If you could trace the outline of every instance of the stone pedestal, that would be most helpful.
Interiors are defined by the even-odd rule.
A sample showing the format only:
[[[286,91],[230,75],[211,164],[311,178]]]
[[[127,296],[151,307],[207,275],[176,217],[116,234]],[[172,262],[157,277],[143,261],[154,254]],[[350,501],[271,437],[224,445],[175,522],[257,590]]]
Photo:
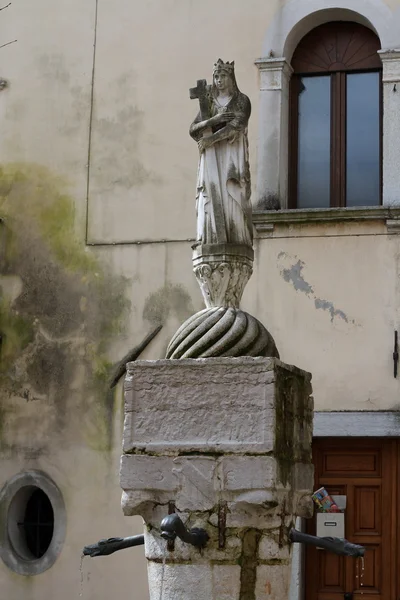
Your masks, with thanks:
[[[145,522],[145,549],[148,563],[151,600],[283,600],[287,598],[290,578],[291,549],[287,535],[297,516],[309,516],[311,508],[310,494],[313,482],[313,469],[311,463],[312,409],[310,375],[277,359],[244,357],[147,361],[128,364],[125,388],[124,454],[121,460],[122,503],[125,516],[141,514]],[[177,512],[188,528],[196,527],[205,528],[211,538],[205,549],[199,550],[180,541],[168,542],[160,537],[160,522],[170,512]]]

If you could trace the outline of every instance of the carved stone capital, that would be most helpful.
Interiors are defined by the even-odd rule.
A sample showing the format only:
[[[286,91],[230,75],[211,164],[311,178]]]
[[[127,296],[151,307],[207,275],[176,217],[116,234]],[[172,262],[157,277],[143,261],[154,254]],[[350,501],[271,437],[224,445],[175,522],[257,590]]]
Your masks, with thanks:
[[[194,271],[202,293],[206,307],[224,307],[239,308],[244,289],[252,273],[253,250],[246,246],[227,245],[200,246],[194,250],[193,261]]]
[[[237,260],[229,262],[211,262],[201,264],[193,268],[202,293],[207,308],[216,307],[227,307],[238,308],[245,287],[252,273],[252,266],[246,262]]]
[[[377,51],[381,59],[383,68],[382,78],[383,84],[398,83],[400,80],[400,49],[395,49],[391,50],[383,50]]]
[[[261,58],[255,61],[255,63],[260,72],[260,91],[282,91],[286,82],[289,80],[293,72],[293,69],[288,61],[284,57],[274,58],[269,57],[267,58]]]

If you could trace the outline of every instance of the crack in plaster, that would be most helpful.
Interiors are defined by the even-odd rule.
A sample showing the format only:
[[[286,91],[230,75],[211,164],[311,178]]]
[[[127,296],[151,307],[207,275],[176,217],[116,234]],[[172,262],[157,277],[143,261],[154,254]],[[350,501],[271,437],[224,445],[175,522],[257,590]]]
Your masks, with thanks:
[[[297,256],[291,257],[284,252],[280,252],[278,255],[278,260],[286,258],[287,259],[298,260],[288,268],[282,268],[280,271],[282,278],[293,286],[295,290],[301,292],[314,299],[315,309],[327,311],[330,315],[332,323],[335,317],[341,318],[344,322],[355,324],[354,320],[348,318],[348,317],[344,311],[335,307],[331,301],[317,297],[314,292],[314,289],[310,283],[306,281],[302,273],[305,266],[304,261],[300,260]]]
[[[329,312],[331,316],[331,322],[333,322],[335,316],[342,318],[347,324],[349,321],[347,315],[341,310],[334,307],[333,303],[319,298],[315,298],[314,303],[316,309],[320,309],[325,310]]]
[[[296,291],[300,291],[307,294],[313,293],[313,289],[311,285],[303,278],[301,271],[303,270],[305,263],[299,259],[297,262],[288,269],[284,269],[280,272],[285,281],[292,284]],[[278,258],[282,257],[283,252],[279,254]]]

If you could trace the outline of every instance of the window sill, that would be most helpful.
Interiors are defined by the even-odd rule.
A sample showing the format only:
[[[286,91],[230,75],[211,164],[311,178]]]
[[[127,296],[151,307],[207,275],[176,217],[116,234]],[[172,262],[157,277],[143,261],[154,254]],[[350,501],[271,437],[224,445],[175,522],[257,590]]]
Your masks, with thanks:
[[[268,210],[266,211],[253,211],[253,224],[258,234],[267,234],[272,233],[275,225],[283,224],[286,225],[296,225],[317,223],[322,224],[326,223],[343,222],[386,221],[388,233],[400,233],[400,206],[396,207],[376,206],[378,207],[330,208],[302,209]]]

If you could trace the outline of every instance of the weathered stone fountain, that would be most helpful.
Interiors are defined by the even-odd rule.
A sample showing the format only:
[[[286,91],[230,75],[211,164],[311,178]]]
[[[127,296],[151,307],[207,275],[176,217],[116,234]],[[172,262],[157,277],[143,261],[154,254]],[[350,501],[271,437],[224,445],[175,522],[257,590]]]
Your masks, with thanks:
[[[208,600],[281,599],[287,597],[290,577],[290,531],[296,516],[309,516],[313,469],[311,463],[312,412],[310,374],[282,363],[271,335],[259,321],[238,308],[244,288],[252,272],[253,251],[247,135],[250,101],[237,87],[233,63],[215,63],[212,86],[201,80],[191,91],[191,97],[200,99],[200,111],[189,131],[198,144],[200,152],[197,187],[197,241],[193,248],[193,265],[207,308],[187,320],[171,340],[165,360],[128,363],[125,388],[124,454],[121,461],[124,515],[141,515],[145,522],[145,541],[151,600]],[[190,529],[194,545],[181,540],[177,528],[181,519],[181,534]]]
[[[291,531],[297,516],[306,517],[312,514],[311,490],[313,483],[311,452],[313,408],[310,374],[281,362],[273,338],[259,321],[238,308],[244,287],[252,272],[253,252],[247,136],[247,125],[251,110],[249,100],[237,87],[233,64],[219,61],[214,65],[213,82],[209,87],[203,79],[190,91],[191,97],[200,99],[200,112],[189,130],[200,149],[197,189],[197,240],[193,248],[193,265],[207,308],[187,320],[169,343],[166,360],[128,362],[125,386],[125,423],[120,475],[124,515],[141,515],[145,523],[144,537],[151,600],[281,600],[288,597],[291,563],[291,541],[299,541],[298,533]],[[100,555],[144,542],[142,536],[132,538],[107,540],[85,549],[85,554]]]
[[[281,599],[287,597],[290,577],[290,545],[289,532],[297,515],[310,516],[309,495],[313,481],[310,457],[312,410],[309,376],[296,368],[287,366],[276,359],[244,357],[152,361],[129,364],[126,384],[126,414],[123,457],[121,463],[124,515],[140,514],[145,520],[145,549],[148,560],[150,600],[206,600]],[[198,548],[179,539],[163,520],[167,514],[177,512],[187,529],[200,528],[207,532]]]

